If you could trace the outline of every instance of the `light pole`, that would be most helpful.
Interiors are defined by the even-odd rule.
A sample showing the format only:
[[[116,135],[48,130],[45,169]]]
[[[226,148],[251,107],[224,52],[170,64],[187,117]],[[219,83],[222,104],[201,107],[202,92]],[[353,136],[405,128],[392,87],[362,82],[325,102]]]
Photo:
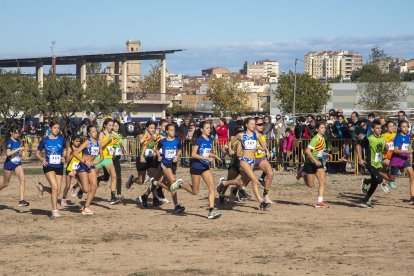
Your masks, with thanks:
[[[297,62],[300,61],[304,63],[305,63],[305,62],[297,58],[295,60],[294,80],[294,84],[293,99],[293,113],[295,116],[296,112],[296,95],[297,83],[297,77],[296,79],[297,72]]]

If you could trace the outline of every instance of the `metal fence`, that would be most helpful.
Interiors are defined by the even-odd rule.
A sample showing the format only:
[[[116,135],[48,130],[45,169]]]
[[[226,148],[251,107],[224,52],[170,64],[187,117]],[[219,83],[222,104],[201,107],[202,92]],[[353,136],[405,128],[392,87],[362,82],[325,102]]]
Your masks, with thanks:
[[[310,140],[300,140],[294,139],[290,149],[283,151],[281,139],[268,139],[266,143],[270,153],[269,161],[277,171],[288,170],[294,170],[305,162],[305,151]],[[352,140],[340,139],[336,139],[327,141],[327,151],[332,155],[332,159],[324,162],[325,166],[335,172],[343,173],[347,170],[353,170],[355,174],[359,174],[359,169],[356,151],[356,142]],[[129,137],[125,137],[122,141],[124,160],[134,160],[139,155],[140,147],[139,138]],[[26,154],[25,159],[34,159],[37,147],[41,138],[34,136],[26,136],[23,140]],[[227,154],[226,145],[229,146],[229,140],[213,140],[213,151],[217,156],[222,157],[223,163],[225,164],[230,162],[230,156]],[[187,140],[182,140],[182,149],[181,166],[189,165],[193,143]],[[2,151],[3,156],[5,151],[4,139],[0,139],[0,148]],[[216,168],[222,165],[216,162],[211,165]]]

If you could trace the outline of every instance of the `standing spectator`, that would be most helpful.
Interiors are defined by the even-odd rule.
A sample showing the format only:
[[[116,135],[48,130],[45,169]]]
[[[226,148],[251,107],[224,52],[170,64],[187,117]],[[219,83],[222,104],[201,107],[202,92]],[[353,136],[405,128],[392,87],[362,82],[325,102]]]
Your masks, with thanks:
[[[374,113],[369,113],[368,116],[368,120],[366,120],[367,130],[367,137],[371,135],[372,133],[372,123],[375,119],[376,117]]]
[[[353,137],[352,137],[354,141],[358,140],[358,136],[360,133],[358,121],[359,121],[359,116],[358,112],[354,111],[351,115],[352,131]]]
[[[296,139],[303,139],[306,129],[306,124],[305,126],[306,119],[303,117],[299,117],[297,123],[295,127],[294,132]]]
[[[381,116],[380,118],[381,128],[381,134],[383,134],[387,133],[386,125],[387,119],[385,116]]]
[[[271,117],[269,115],[265,115],[263,119],[263,132],[265,135],[267,140],[270,140],[271,138],[274,125],[273,124],[271,121]]]
[[[188,117],[189,123],[193,123],[195,125],[196,122],[194,118],[193,119],[193,114],[188,114]]]
[[[187,135],[189,128],[189,119],[187,118],[185,118],[178,128],[177,131],[177,136],[182,140],[184,140]]]
[[[290,161],[293,149],[293,143],[294,135],[291,129],[290,128],[286,128],[284,137],[285,136],[282,140],[283,160],[283,170],[287,172],[287,168],[288,164]]]
[[[276,122],[275,122],[273,130],[275,138],[278,139],[283,139],[285,136],[286,129],[287,127],[282,118],[281,115],[277,115],[276,118]]]
[[[228,145],[229,132],[226,119],[222,117],[222,118],[219,119],[219,124],[216,130],[216,132],[218,140],[218,144],[220,148],[221,152],[221,161],[222,159],[221,166],[222,168],[225,167],[225,160],[224,158],[226,153],[227,143]]]
[[[241,115],[237,114],[238,115],[233,115],[233,117],[231,121],[228,124],[229,133],[230,137],[234,137],[236,134],[238,127],[238,122],[242,120]]]
[[[168,124],[174,124],[176,130],[178,129],[178,125],[174,120],[174,118],[172,114],[168,114],[166,117],[166,121],[167,119]]]

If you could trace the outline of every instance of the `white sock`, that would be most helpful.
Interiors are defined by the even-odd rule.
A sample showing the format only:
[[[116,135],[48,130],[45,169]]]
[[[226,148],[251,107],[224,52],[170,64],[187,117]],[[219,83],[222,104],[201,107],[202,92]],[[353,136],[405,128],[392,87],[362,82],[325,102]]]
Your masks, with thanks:
[[[323,202],[323,197],[322,196],[318,196],[318,200],[317,198],[318,202],[318,203]]]

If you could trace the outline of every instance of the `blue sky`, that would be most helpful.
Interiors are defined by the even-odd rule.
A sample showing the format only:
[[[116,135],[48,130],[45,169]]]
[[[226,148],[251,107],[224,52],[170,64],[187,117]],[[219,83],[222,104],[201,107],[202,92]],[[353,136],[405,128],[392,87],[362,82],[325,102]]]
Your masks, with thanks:
[[[391,56],[407,58],[414,58],[414,29],[412,25],[412,13],[414,9],[414,0],[376,0],[318,1],[292,0],[288,1],[264,0],[211,0],[207,1],[187,0],[129,1],[89,0],[56,1],[0,0],[0,16],[2,24],[0,30],[0,58],[8,58],[42,56],[50,55],[50,42],[56,41],[55,51],[57,55],[82,54],[102,52],[122,52],[127,39],[141,40],[143,50],[176,49],[186,49],[186,51],[169,56],[167,62],[169,72],[197,75],[204,68],[223,66],[235,71],[242,67],[245,60],[251,62],[266,58],[279,60],[281,71],[293,70],[293,62],[296,57],[302,58],[307,51],[350,49],[363,53],[365,58],[372,46],[378,45]]]

